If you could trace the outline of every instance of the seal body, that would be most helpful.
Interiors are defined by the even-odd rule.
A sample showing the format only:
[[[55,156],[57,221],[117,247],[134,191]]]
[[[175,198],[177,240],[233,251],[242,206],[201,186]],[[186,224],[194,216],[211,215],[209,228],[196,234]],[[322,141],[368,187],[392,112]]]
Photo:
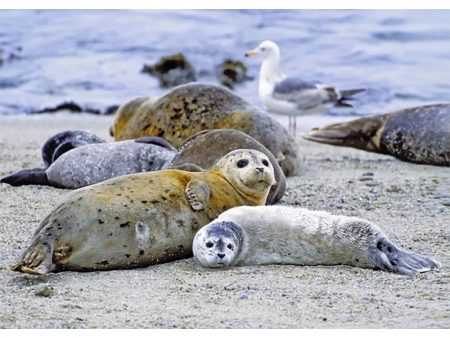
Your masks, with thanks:
[[[157,136],[162,137],[178,148],[185,139],[198,132],[207,129],[235,129],[244,132],[252,137],[269,149],[277,160],[285,175],[290,176],[297,172],[299,164],[299,152],[298,145],[289,133],[276,121],[267,114],[244,100],[224,87],[212,85],[194,83],[176,87],[158,99],[150,98],[138,98],[122,105],[118,110],[111,131],[116,140],[121,140],[145,136]]]
[[[141,139],[116,142],[93,143],[75,147],[56,157],[48,168],[25,169],[2,178],[1,182],[17,186],[34,184],[39,185],[47,185],[56,187],[73,189],[88,186],[115,177],[135,173],[159,170],[167,167],[176,155],[177,151],[163,140],[159,138],[141,138]]]
[[[264,204],[270,187],[274,182],[273,170],[265,154],[252,150],[238,150],[228,154],[217,163],[213,170],[207,172],[193,173],[176,170],[163,170],[156,172],[133,174],[116,178],[71,192],[45,217],[34,234],[30,246],[25,251],[18,263],[12,266],[12,270],[37,274],[44,274],[51,271],[66,270],[102,270],[139,267],[190,256],[192,240],[197,230],[229,208],[241,205],[255,205]]]
[[[377,226],[366,220],[359,218],[333,215],[323,211],[315,211],[285,206],[239,207],[226,211],[196,234],[193,244],[194,257],[199,264],[205,267],[215,267],[239,265],[274,264],[319,265],[332,265],[343,264],[360,267],[372,268],[376,267],[388,271],[410,275],[431,270],[439,270],[441,264],[434,260],[415,253],[403,250],[393,244]]]
[[[345,123],[339,123],[312,130],[303,138],[313,141],[335,145],[348,146],[369,151],[392,155],[401,160],[416,163],[446,166],[450,166],[450,104],[436,104],[411,108],[388,114],[362,118]]]
[[[240,131],[231,129],[218,129],[214,130],[208,130],[196,133],[183,142],[169,167],[172,168],[193,171],[192,166],[198,167],[198,170],[211,168],[219,159],[231,151],[238,149],[252,149],[257,150],[265,154],[271,162],[274,172],[276,182],[271,188],[267,200],[267,204],[276,204],[283,196],[286,189],[286,179],[284,174],[277,161],[269,150],[259,142],[250,136]]]

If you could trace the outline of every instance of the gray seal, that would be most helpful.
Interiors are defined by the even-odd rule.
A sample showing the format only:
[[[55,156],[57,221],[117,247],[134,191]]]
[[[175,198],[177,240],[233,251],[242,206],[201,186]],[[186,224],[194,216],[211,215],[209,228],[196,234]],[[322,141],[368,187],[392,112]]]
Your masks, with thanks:
[[[259,142],[250,136],[240,131],[231,129],[217,129],[215,130],[207,130],[199,132],[186,139],[179,148],[177,153],[169,167],[171,168],[194,171],[206,170],[210,168],[222,157],[231,151],[239,149],[252,149],[257,150],[265,154],[269,159],[273,167],[275,176],[276,183],[272,186],[267,199],[267,204],[276,204],[283,196],[286,189],[286,179],[284,174],[273,154],[264,146]]]
[[[347,146],[374,152],[391,155],[401,160],[414,163],[444,166],[450,166],[450,104],[436,104],[420,106],[386,114],[362,118],[348,122],[329,125],[321,128],[314,129],[302,137],[308,140],[323,143],[341,146]]]
[[[236,207],[224,212],[216,219],[201,229],[196,235],[193,242],[193,253],[197,262],[204,267],[222,267],[240,265],[279,264],[312,265],[336,265],[340,264],[368,268],[377,268],[387,271],[401,274],[412,275],[432,270],[439,270],[442,265],[438,261],[400,248],[389,240],[379,227],[365,219],[335,215],[322,211],[314,211],[286,206],[257,206],[255,207]]]
[[[170,163],[177,153],[175,149],[163,139],[153,137],[117,142],[96,143],[80,145],[67,151],[61,155],[51,157],[53,161],[48,168],[25,169],[0,179],[2,183],[7,183],[14,186],[35,184],[53,186],[53,187],[74,189],[91,185],[115,177],[140,172],[153,171],[163,169]],[[60,147],[55,147],[55,152],[62,149]]]
[[[209,129],[234,129],[239,130],[249,135],[265,146],[277,160],[284,173],[288,177],[293,175],[298,171],[300,161],[298,144],[285,128],[268,114],[241,98],[225,87],[207,84],[191,83],[174,88],[157,99],[146,97],[137,98],[120,106],[117,111],[113,125],[110,130],[116,141],[147,136],[157,136],[162,137],[176,147],[180,146],[186,139],[197,132]]]

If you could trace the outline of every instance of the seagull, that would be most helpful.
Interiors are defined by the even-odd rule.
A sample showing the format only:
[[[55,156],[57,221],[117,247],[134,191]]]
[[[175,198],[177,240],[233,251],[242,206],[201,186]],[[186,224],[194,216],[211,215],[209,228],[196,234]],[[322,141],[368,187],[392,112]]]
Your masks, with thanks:
[[[296,134],[296,116],[313,114],[326,111],[330,106],[339,107],[353,107],[347,101],[352,100],[351,96],[366,90],[362,89],[339,90],[333,86],[324,84],[304,81],[298,78],[288,77],[279,69],[280,57],[280,50],[277,44],[269,40],[265,40],[255,49],[245,53],[245,57],[261,56],[263,61],[261,66],[259,78],[259,97],[264,106],[272,113],[289,116],[289,130]]]

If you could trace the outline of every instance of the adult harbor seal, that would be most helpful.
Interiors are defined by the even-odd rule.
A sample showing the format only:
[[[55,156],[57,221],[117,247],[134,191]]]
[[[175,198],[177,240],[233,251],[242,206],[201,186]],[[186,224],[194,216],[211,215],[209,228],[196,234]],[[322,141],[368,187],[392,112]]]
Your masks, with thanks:
[[[179,148],[177,153],[169,167],[171,168],[192,171],[204,170],[212,167],[217,161],[217,160],[233,150],[240,149],[252,149],[257,150],[265,154],[271,162],[274,172],[276,182],[271,188],[267,200],[267,204],[276,204],[283,196],[286,189],[286,179],[284,174],[277,161],[269,150],[256,140],[250,136],[240,131],[231,129],[217,129],[215,130],[207,130],[199,132],[186,139]]]
[[[50,166],[56,159],[64,153],[74,148],[85,145],[89,144],[98,143],[105,143],[106,141],[98,136],[87,130],[65,130],[54,135],[47,140],[44,144],[42,148],[41,154],[44,164],[46,168]]]
[[[157,136],[162,137],[178,148],[184,140],[197,132],[207,129],[235,129],[244,132],[257,140],[270,150],[279,163],[285,175],[290,176],[294,175],[298,169],[299,163],[299,152],[298,145],[289,133],[276,121],[267,114],[244,100],[226,88],[214,85],[193,83],[179,86],[174,88],[158,99],[150,98],[138,98],[124,104],[118,109],[111,132],[116,140],[121,140],[146,136]]]
[[[71,192],[45,217],[36,230],[30,245],[25,251],[18,263],[11,266],[11,270],[37,274],[44,274],[52,271],[67,270],[104,270],[147,266],[190,256],[193,238],[197,230],[215,218],[222,212],[234,206],[264,204],[271,186],[274,182],[273,169],[267,157],[262,153],[254,150],[242,149],[231,152],[218,161],[211,171],[195,173],[176,170],[163,170],[155,172],[133,174],[116,178]]]
[[[303,137],[307,140],[335,145],[347,146],[374,152],[391,155],[401,160],[415,163],[445,166],[450,166],[450,104],[436,104],[420,106],[382,115],[361,118],[350,122],[334,124],[312,130]]]
[[[334,265],[341,264],[371,268],[375,267],[392,272],[409,275],[414,275],[420,272],[440,269],[441,264],[433,259],[401,249],[391,242],[377,226],[366,220],[354,217],[338,216],[322,211],[315,211],[285,206],[259,206],[255,207],[239,207],[228,210],[198,232],[193,240],[193,251],[196,262],[205,267],[217,267],[241,265],[272,264],[319,265]]]
[[[46,146],[49,142],[44,145],[42,153],[48,155],[52,162],[47,168],[24,169],[1,179],[0,182],[10,184],[14,186],[27,185],[47,185],[56,187],[73,189],[87,186],[115,177],[135,173],[159,170],[167,167],[177,153],[175,148],[163,139],[156,137],[150,137],[118,142],[110,142],[87,144],[77,144],[70,140],[70,146],[75,144],[76,148],[65,147],[69,142],[62,143],[59,147],[52,148],[55,154],[50,156],[50,148]]]

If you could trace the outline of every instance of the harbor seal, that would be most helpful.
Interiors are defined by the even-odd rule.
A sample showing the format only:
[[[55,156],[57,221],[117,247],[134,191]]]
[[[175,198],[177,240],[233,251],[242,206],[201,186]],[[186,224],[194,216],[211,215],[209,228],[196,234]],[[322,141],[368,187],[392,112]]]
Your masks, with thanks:
[[[44,144],[42,148],[41,155],[46,169],[60,156],[64,153],[68,151],[77,147],[89,144],[98,143],[105,143],[106,141],[98,136],[87,130],[65,130],[54,135],[47,140]]]
[[[67,270],[86,271],[141,267],[191,256],[193,238],[198,229],[217,217],[220,213],[234,206],[247,205],[260,205],[265,203],[270,187],[275,181],[272,167],[266,155],[254,150],[242,149],[231,152],[218,161],[211,171],[195,173],[169,169],[155,172],[132,174],[115,178],[71,192],[62,199],[42,221],[35,232],[30,245],[24,252],[18,263],[11,266],[11,270],[35,274],[44,274],[54,271]]]
[[[171,162],[177,153],[176,149],[163,139],[156,137],[150,137],[133,140],[87,144],[85,143],[76,145],[73,141],[61,143],[59,147],[53,147],[54,153],[60,153],[57,155],[48,156],[52,161],[48,168],[25,169],[4,177],[0,181],[14,186],[27,185],[46,185],[61,188],[75,189],[93,184],[115,177],[135,173],[159,170],[167,167]],[[45,149],[48,142],[43,147],[43,154],[50,155],[50,148]],[[69,143],[77,146],[74,148],[65,147]]]
[[[334,145],[347,146],[374,152],[391,155],[401,160],[414,163],[444,166],[450,166],[450,104],[434,104],[405,109],[392,113],[362,118],[344,123],[333,124],[320,128],[314,129],[303,137],[307,140]]]
[[[198,232],[193,240],[193,251],[196,262],[205,267],[217,267],[241,265],[274,264],[319,265],[336,265],[341,264],[369,268],[379,268],[386,271],[409,275],[414,275],[421,272],[440,269],[441,264],[433,259],[401,249],[390,241],[384,233],[375,224],[360,218],[333,215],[327,212],[310,210],[285,206],[258,206],[254,207],[236,207],[225,212]]]
[[[176,147],[180,146],[184,140],[197,132],[207,129],[235,129],[246,133],[264,145],[274,156],[287,177],[294,175],[298,170],[300,158],[298,145],[288,131],[268,114],[244,100],[225,87],[207,84],[192,83],[176,87],[158,99],[150,98],[137,98],[120,106],[117,111],[111,133],[117,141],[145,136],[157,136],[162,137]]]
[[[190,171],[195,171],[206,170],[211,167],[222,157],[232,150],[241,149],[252,149],[257,150],[265,154],[271,162],[274,172],[276,182],[271,188],[267,200],[267,204],[276,204],[283,196],[286,189],[286,179],[284,174],[277,161],[269,150],[256,140],[250,136],[240,131],[231,129],[218,129],[214,130],[207,130],[199,132],[186,139],[180,147],[169,168],[180,169]]]

